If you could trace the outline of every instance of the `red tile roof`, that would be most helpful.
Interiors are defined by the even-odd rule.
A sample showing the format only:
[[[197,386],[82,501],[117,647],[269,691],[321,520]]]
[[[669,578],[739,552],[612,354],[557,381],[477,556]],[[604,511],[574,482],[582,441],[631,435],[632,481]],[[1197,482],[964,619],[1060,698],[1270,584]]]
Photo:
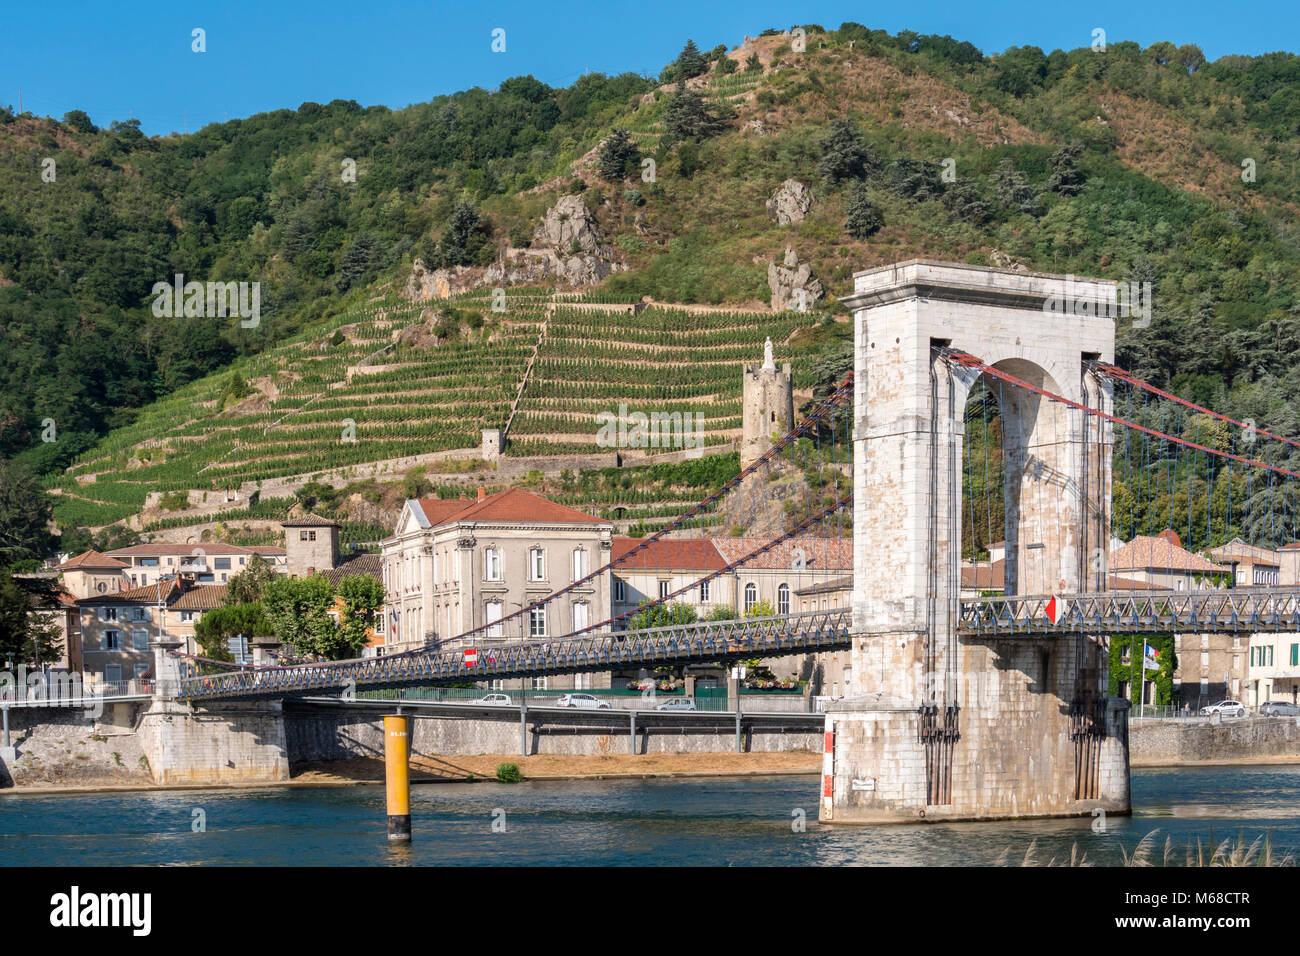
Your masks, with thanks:
[[[55,570],[73,570],[77,569],[94,570],[119,570],[127,568],[128,564],[94,550],[89,550],[54,567]]]
[[[344,578],[365,574],[369,574],[382,580],[383,568],[383,555],[372,553],[361,553],[343,560],[337,567],[319,572],[336,587]]]
[[[782,542],[745,562],[741,567],[746,570],[765,569],[801,570],[796,565],[796,559],[802,556],[803,567],[810,571],[852,570],[852,541],[848,538],[832,538],[808,536],[799,536]],[[729,537],[710,539],[728,565],[767,545],[767,540],[760,537]]]
[[[554,502],[518,488],[512,488],[477,500],[420,499],[418,503],[432,526],[462,521],[474,521],[529,522],[555,524],[570,523],[593,524],[611,524],[607,521]]]
[[[1227,573],[1229,569],[1215,564],[1172,543],[1166,535],[1178,536],[1169,531],[1157,537],[1139,536],[1111,552],[1109,565],[1115,571],[1136,570],[1147,570],[1204,573]]]
[[[299,517],[290,519],[281,523],[281,526],[286,528],[295,527],[342,527],[338,523],[332,520],[313,513],[309,513]]]
[[[226,585],[202,585],[190,588],[169,603],[169,607],[176,610],[206,610],[220,607],[225,603]]]
[[[647,544],[644,539],[614,537],[612,544],[612,562],[628,556],[624,561],[615,565],[615,572],[638,570],[717,570],[725,567],[726,563],[710,539],[681,539],[661,538]],[[640,545],[646,545],[639,551],[635,551]]]

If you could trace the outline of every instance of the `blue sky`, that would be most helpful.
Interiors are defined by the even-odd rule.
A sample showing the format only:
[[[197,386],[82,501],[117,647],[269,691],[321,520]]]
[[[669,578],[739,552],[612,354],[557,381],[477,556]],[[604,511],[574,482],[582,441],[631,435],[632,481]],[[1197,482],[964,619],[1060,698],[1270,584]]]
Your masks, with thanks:
[[[1106,30],[1108,40],[1197,42],[1211,60],[1227,53],[1257,53],[1300,48],[1300,4],[1251,0],[1055,3],[1043,0],[937,1],[926,4],[704,0],[453,3],[338,0],[258,0],[31,3],[9,0],[0,34],[0,102],[24,109],[58,118],[71,109],[84,109],[100,124],[134,115],[154,135],[277,108],[341,98],[396,108],[475,85],[490,88],[511,76],[531,73],[551,85],[567,85],[586,71],[656,73],[691,38],[704,49],[773,27],[812,22],[832,29],[848,19],[894,33],[906,29],[969,40],[988,54],[1026,43],[1045,49],[1087,47],[1097,26]],[[207,53],[191,52],[191,30],[206,30]],[[491,52],[492,29],[505,29],[506,52]]]

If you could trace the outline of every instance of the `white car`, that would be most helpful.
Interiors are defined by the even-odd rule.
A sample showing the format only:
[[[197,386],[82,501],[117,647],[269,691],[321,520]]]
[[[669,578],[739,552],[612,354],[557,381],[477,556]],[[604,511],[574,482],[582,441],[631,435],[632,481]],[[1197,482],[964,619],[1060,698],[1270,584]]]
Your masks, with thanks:
[[[570,707],[580,709],[610,709],[611,705],[607,701],[603,701],[590,694],[575,693],[563,695],[557,702],[558,707]]]
[[[474,702],[478,704],[495,705],[511,705],[512,701],[508,695],[501,693],[490,693]]]
[[[665,700],[657,705],[655,709],[658,711],[696,711],[696,706],[694,698],[690,697],[678,697]]]
[[[1226,716],[1241,717],[1245,716],[1246,712],[1244,705],[1239,702],[1232,700],[1225,700],[1215,704],[1201,708],[1199,712],[1201,716],[1207,716],[1216,713]]]

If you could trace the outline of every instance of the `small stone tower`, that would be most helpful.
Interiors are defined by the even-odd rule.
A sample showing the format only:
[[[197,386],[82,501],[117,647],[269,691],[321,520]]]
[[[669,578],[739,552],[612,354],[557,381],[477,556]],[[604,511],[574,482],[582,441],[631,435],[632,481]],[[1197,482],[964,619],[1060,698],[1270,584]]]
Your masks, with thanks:
[[[772,342],[769,336],[765,343],[764,360],[761,366],[745,365],[743,383],[743,436],[740,456],[742,468],[756,460],[772,446],[772,435],[783,435],[793,428],[794,420],[791,366],[787,362],[779,372],[774,363]]]
[[[284,522],[287,573],[292,577],[304,577],[338,567],[339,559],[339,524],[314,514],[307,514]]]
[[[481,456],[483,460],[489,462],[498,460],[504,447],[503,430],[498,428],[486,428],[481,430]]]

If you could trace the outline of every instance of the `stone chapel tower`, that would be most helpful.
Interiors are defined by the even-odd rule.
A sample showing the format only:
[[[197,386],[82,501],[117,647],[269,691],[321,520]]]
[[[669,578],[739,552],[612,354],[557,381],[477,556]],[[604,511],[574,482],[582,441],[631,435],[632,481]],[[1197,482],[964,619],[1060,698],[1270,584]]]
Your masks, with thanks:
[[[744,365],[743,388],[743,436],[740,457],[742,469],[753,462],[772,446],[774,435],[783,435],[793,427],[794,419],[791,365],[787,362],[779,372],[774,363],[772,342],[769,336],[765,343],[763,364],[759,367],[748,364]]]

